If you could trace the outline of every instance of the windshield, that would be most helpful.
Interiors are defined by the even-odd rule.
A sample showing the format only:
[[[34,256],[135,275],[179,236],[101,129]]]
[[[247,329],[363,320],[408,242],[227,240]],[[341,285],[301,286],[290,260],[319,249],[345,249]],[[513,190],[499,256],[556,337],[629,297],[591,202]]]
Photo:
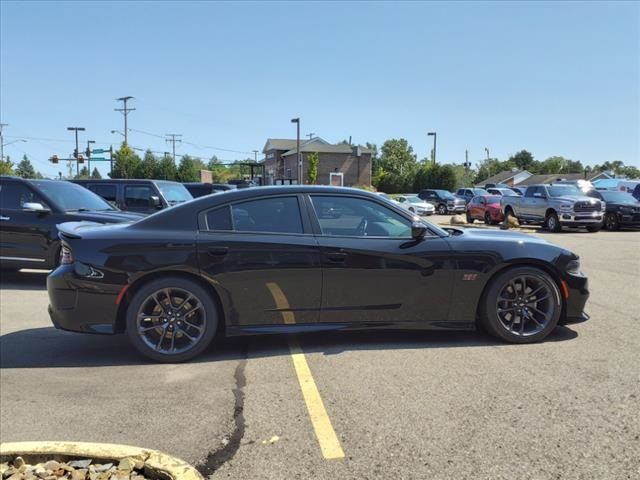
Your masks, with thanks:
[[[561,186],[556,185],[548,187],[548,192],[551,197],[570,196],[584,196],[583,192],[575,186],[571,185],[563,185]]]
[[[442,190],[437,190],[437,191],[441,198],[446,199],[453,199],[455,198],[453,194],[448,191]]]
[[[625,202],[634,203],[638,203],[638,201],[634,198],[632,194],[625,192],[604,191],[599,192],[606,202],[612,202],[627,203]]]
[[[65,211],[83,211],[87,210],[96,211],[114,211],[116,209],[101,197],[79,185],[64,181],[32,181],[43,193],[55,203],[57,207]]]
[[[193,197],[184,185],[178,183],[162,182],[158,182],[157,185],[162,194],[169,205],[174,205],[178,203],[182,203],[193,199]]]
[[[424,203],[423,200],[418,197],[412,196],[408,196],[410,197],[406,197],[407,201],[411,203],[417,204],[418,203]]]

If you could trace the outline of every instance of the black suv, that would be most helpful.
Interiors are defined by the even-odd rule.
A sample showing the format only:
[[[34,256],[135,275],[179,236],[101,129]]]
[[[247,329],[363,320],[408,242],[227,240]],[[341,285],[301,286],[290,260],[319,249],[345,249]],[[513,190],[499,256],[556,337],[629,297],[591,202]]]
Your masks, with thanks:
[[[168,207],[194,199],[183,184],[171,181],[143,179],[116,179],[90,180],[74,180],[74,182],[90,190],[103,198],[121,210],[149,214]]]
[[[87,221],[102,223],[114,223],[136,221],[144,216],[122,212],[110,205],[98,196],[70,182],[55,180],[27,180],[15,177],[1,176],[0,181],[0,267],[4,270],[17,270],[21,268],[53,268],[58,264],[60,252],[57,225],[64,222]]]
[[[448,191],[437,189],[426,189],[421,191],[418,195],[419,198],[426,201],[434,206],[438,214],[443,215],[449,213],[462,213],[466,211],[466,204],[464,200],[455,196]]]
[[[608,230],[616,230],[627,227],[640,228],[640,201],[635,198],[631,193],[619,191],[607,191],[609,190],[600,191],[591,189],[585,192],[587,196],[598,199],[606,203],[606,211],[604,219],[604,227]]]
[[[237,185],[221,184],[204,183],[194,182],[189,183],[184,183],[184,185],[194,198],[199,198],[199,197],[211,194],[224,192],[229,190],[233,190],[237,189]]]

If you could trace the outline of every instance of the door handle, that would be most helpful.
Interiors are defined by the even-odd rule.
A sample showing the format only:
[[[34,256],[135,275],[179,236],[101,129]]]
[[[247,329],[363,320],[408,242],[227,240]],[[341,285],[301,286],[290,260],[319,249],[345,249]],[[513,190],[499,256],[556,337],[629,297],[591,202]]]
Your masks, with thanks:
[[[210,255],[217,256],[223,256],[227,254],[228,252],[228,247],[210,247],[209,249],[208,247],[208,252]]]
[[[327,260],[332,263],[343,263],[346,261],[347,255],[346,253],[333,252],[331,253],[327,253],[326,256]]]
[[[9,221],[10,219],[10,217],[0,216],[0,221]]]

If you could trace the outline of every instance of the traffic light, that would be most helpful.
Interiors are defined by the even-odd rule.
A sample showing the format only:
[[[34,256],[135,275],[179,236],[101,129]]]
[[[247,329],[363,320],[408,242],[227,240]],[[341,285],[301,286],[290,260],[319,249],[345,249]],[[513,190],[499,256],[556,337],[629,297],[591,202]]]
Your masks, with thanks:
[[[78,163],[82,164],[83,162],[84,164],[84,158],[83,154],[79,154],[78,159]]]
[[[75,149],[74,148],[73,157],[77,159],[78,157],[78,151],[79,150]]]
[[[59,159],[57,155],[53,155],[50,159],[50,160],[53,164],[57,164],[59,163]]]
[[[89,158],[91,154],[91,151],[89,147],[87,147],[85,151],[87,159],[88,158]]]

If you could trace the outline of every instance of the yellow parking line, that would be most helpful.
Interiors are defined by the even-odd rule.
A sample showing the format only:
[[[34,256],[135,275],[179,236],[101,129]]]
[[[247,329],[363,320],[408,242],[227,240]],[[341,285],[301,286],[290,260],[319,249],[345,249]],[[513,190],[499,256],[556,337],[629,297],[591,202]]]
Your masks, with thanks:
[[[344,452],[330,420],[303,351],[295,337],[290,337],[289,346],[295,370],[305,402],[324,459],[337,459],[344,458]],[[267,283],[267,287],[270,291],[275,301],[277,309],[289,309],[288,300],[278,285],[274,283]],[[295,324],[295,317],[293,312],[281,312],[285,324]]]

